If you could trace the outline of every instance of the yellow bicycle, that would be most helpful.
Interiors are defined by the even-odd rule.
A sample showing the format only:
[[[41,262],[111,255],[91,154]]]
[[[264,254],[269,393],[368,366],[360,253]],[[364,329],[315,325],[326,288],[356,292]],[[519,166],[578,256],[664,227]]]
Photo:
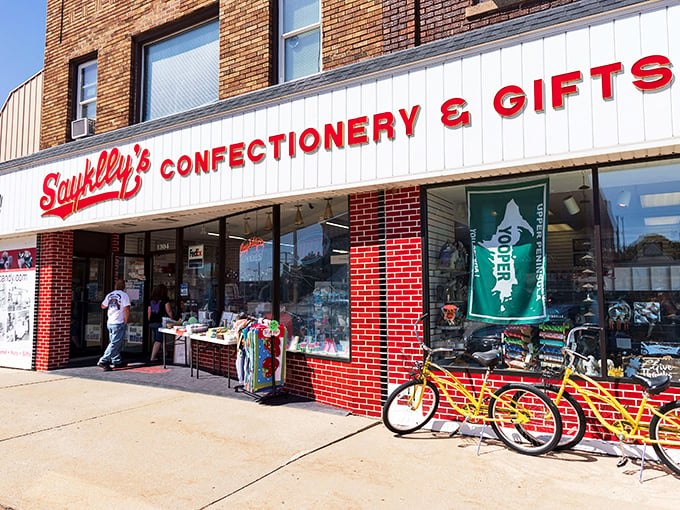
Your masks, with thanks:
[[[573,447],[580,442],[586,432],[586,417],[581,404],[566,390],[569,388],[582,397],[600,424],[622,443],[639,443],[644,445],[641,466],[641,472],[644,465],[646,445],[651,444],[660,460],[673,472],[680,475],[680,400],[672,401],[658,407],[648,402],[651,396],[657,396],[670,387],[671,379],[667,374],[654,377],[647,377],[636,374],[632,376],[633,381],[641,387],[642,398],[636,411],[624,405],[609,391],[601,384],[585,374],[579,372],[576,367],[576,359],[588,359],[573,349],[576,344],[577,336],[586,333],[599,333],[599,327],[591,326],[579,326],[570,330],[563,351],[565,355],[565,366],[560,386],[546,384],[538,386],[551,397],[561,412],[564,425],[562,440],[556,448],[561,449]],[[619,465],[625,464],[627,457],[623,452]],[[605,404],[605,408],[614,413],[605,415],[601,404]],[[652,416],[648,420],[643,416]]]
[[[424,354],[424,360],[416,362],[411,373],[411,379],[397,387],[390,395],[383,406],[382,419],[387,428],[397,434],[405,434],[418,430],[431,420],[438,409],[441,391],[455,412],[464,417],[463,423],[468,422],[485,424],[479,440],[483,437],[485,425],[490,423],[497,437],[510,448],[524,454],[537,455],[550,451],[559,443],[562,429],[560,414],[555,405],[543,392],[532,386],[516,383],[505,384],[494,391],[488,385],[489,376],[502,358],[498,350],[474,353],[472,357],[486,369],[484,380],[476,395],[450,372],[432,361],[432,354],[453,350],[441,348],[433,349],[425,345],[418,332],[418,326],[428,315],[424,315],[415,322],[414,330]]]

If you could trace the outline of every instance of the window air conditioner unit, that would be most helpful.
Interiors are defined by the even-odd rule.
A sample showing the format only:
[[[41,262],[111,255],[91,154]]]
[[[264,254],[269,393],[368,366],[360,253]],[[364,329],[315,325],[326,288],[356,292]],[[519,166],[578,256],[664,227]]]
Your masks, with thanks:
[[[96,132],[94,131],[95,125],[95,120],[90,118],[82,118],[72,121],[71,126],[71,135],[72,139],[77,139],[93,135]]]

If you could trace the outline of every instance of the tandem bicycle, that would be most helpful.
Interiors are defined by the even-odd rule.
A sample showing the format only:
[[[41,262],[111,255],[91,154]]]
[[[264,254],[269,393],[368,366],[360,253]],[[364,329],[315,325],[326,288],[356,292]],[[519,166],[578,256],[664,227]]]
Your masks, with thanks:
[[[454,351],[446,348],[429,348],[418,333],[418,327],[429,314],[419,317],[414,326],[414,331],[424,355],[422,360],[415,361],[410,374],[411,378],[396,388],[387,398],[382,411],[382,419],[388,429],[399,435],[414,432],[428,423],[434,416],[440,404],[440,391],[455,412],[463,417],[462,425],[467,422],[483,424],[477,449],[478,453],[486,426],[490,424],[497,437],[508,447],[522,454],[537,455],[549,452],[558,444],[563,429],[559,411],[550,398],[534,386],[518,383],[505,384],[494,390],[489,386],[489,376],[502,359],[500,351],[477,352],[471,355],[485,370],[482,386],[477,392],[467,387],[459,378],[432,360],[433,354]]]

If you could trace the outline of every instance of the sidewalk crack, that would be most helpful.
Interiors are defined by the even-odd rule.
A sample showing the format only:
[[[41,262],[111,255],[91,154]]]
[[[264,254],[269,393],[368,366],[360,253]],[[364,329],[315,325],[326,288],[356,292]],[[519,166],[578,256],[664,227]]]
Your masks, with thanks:
[[[284,468],[289,465],[302,459],[310,455],[348,439],[376,426],[382,422],[376,421],[376,422],[363,427],[355,431],[340,437],[332,441],[315,448],[295,454],[289,459],[278,466],[272,469],[268,472],[225,495],[199,508],[198,510],[204,510],[214,505],[227,499],[233,495],[259,482]]]

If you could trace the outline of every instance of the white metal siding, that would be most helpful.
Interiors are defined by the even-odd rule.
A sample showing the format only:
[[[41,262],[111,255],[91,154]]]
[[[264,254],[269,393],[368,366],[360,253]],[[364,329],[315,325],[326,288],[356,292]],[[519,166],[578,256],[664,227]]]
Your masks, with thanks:
[[[39,151],[40,120],[43,76],[41,71],[10,93],[0,112],[0,162],[18,158]]]

